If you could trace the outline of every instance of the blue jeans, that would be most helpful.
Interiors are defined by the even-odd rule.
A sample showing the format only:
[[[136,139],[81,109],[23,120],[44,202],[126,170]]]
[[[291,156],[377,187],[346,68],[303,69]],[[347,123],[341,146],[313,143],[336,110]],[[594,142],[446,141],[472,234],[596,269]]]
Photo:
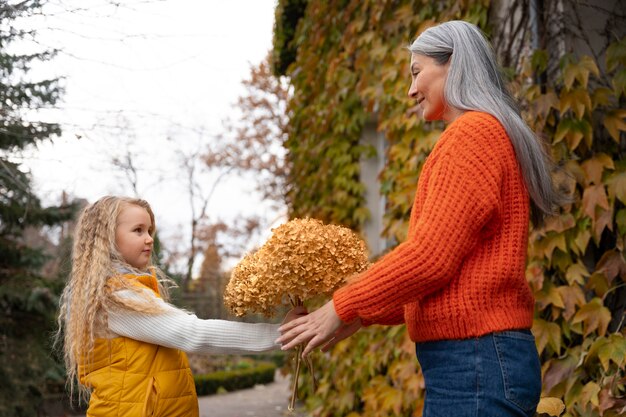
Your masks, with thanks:
[[[532,333],[526,330],[517,330],[493,333],[477,338],[462,340],[451,340],[417,343],[416,348],[417,357],[425,379],[426,391],[423,417],[506,417],[510,416],[533,417],[541,394],[541,381],[540,364]]]

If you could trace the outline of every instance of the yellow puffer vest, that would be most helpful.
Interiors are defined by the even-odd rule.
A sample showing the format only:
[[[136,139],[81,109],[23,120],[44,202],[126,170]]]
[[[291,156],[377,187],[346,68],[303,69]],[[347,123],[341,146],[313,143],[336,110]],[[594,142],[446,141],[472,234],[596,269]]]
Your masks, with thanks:
[[[199,413],[194,382],[186,354],[178,350],[139,341],[125,337],[119,337],[111,339],[96,339],[91,361],[79,365],[79,372],[81,383],[92,388],[87,417],[115,416],[120,417],[155,417],[166,416],[170,417],[185,416],[197,417]],[[140,285],[147,287],[159,295],[155,276],[124,274],[124,278],[134,280]]]

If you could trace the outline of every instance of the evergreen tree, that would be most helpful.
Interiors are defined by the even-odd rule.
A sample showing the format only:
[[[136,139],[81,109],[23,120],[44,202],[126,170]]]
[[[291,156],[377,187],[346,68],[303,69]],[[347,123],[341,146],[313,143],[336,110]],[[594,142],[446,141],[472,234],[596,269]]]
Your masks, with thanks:
[[[33,121],[38,109],[55,105],[62,92],[57,79],[29,80],[29,71],[34,64],[51,60],[55,51],[21,54],[13,47],[20,42],[34,39],[35,31],[17,28],[17,19],[26,19],[41,11],[44,2],[37,0],[10,1],[2,0],[0,4],[0,312],[0,416],[34,416],[45,391],[46,381],[55,374],[62,377],[62,369],[51,357],[49,340],[54,324],[59,283],[41,276],[41,268],[47,259],[42,250],[28,244],[25,235],[26,231],[57,224],[71,217],[73,210],[72,206],[44,207],[33,192],[29,175],[23,171],[12,156],[46,139],[59,135],[61,130],[58,124]]]

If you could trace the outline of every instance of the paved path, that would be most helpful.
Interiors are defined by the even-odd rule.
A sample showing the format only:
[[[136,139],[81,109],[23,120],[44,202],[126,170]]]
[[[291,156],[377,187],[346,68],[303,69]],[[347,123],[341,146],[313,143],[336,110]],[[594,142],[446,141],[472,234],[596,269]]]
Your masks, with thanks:
[[[307,417],[300,403],[294,413],[289,413],[287,409],[290,397],[290,378],[283,376],[277,371],[274,383],[263,385],[258,385],[253,388],[241,390],[230,393],[199,397],[200,417]]]
[[[283,376],[277,371],[274,383],[263,385],[258,385],[253,388],[241,390],[230,393],[199,397],[200,417],[308,417],[301,404],[297,404],[296,410],[292,413],[288,412],[287,408],[290,398],[290,376]],[[86,415],[74,414],[67,417],[83,417]]]

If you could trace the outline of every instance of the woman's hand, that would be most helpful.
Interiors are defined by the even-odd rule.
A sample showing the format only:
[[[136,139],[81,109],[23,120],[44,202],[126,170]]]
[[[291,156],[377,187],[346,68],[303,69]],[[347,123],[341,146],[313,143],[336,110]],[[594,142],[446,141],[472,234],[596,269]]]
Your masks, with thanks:
[[[321,347],[322,352],[326,352],[332,348],[336,344],[340,341],[350,336],[356,332],[362,327],[362,323],[360,318],[358,318],[352,322],[347,324],[342,322],[342,324],[334,334],[332,338]]]
[[[319,309],[305,316],[297,318],[280,326],[279,331],[283,334],[276,342],[282,344],[282,350],[288,350],[302,343],[307,343],[303,351],[302,356],[306,356],[316,347],[324,344],[323,350],[325,351],[329,349],[339,341],[351,335],[361,327],[360,319],[348,324],[343,323],[335,312],[333,301],[331,300]]]

